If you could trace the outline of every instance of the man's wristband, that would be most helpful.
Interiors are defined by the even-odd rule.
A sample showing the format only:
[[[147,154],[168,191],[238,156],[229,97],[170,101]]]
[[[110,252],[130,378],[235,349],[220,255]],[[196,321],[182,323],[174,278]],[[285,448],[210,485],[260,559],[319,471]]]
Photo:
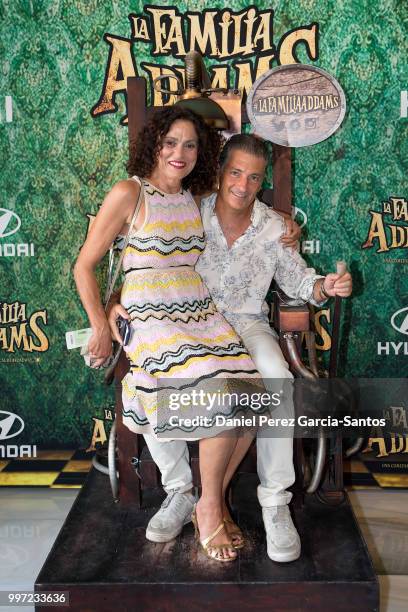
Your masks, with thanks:
[[[323,296],[325,300],[330,298],[331,296],[325,291],[324,286],[324,280],[323,278],[320,287],[320,292],[322,296]]]

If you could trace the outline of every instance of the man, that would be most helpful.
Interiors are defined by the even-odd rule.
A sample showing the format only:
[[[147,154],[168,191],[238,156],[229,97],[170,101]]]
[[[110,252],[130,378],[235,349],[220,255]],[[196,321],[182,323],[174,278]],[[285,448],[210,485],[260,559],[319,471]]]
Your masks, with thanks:
[[[269,327],[268,310],[265,298],[273,277],[287,295],[318,305],[335,295],[345,297],[351,294],[351,277],[348,273],[341,277],[337,274],[330,274],[325,277],[317,275],[313,269],[309,269],[296,250],[284,249],[281,240],[286,228],[283,218],[255,197],[261,187],[268,161],[268,153],[265,144],[255,136],[241,134],[233,136],[226,144],[221,154],[219,191],[202,200],[201,210],[207,244],[195,268],[203,278],[218,309],[240,335],[263,379],[293,379],[279,346],[276,333]],[[300,556],[300,539],[291,518],[288,506],[292,496],[286,489],[294,483],[293,452],[293,440],[291,436],[279,438],[266,437],[260,432],[257,437],[257,467],[260,483],[257,493],[262,510],[267,539],[268,556],[274,561],[283,562],[293,561]],[[168,495],[161,508],[151,519],[146,530],[146,538],[156,542],[169,541],[178,535],[190,518],[194,502],[192,478],[186,441],[161,441],[152,436],[144,436],[152,457],[160,469],[163,485]],[[117,314],[128,315],[119,305],[110,312],[109,319],[113,330]]]

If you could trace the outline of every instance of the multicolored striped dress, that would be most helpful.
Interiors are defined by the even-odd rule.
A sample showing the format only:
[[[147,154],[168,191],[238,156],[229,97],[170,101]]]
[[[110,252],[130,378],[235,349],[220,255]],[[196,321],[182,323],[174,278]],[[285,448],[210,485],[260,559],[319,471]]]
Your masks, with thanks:
[[[123,380],[123,422],[133,432],[154,434],[159,437],[192,439],[220,433],[219,427],[211,431],[198,425],[184,425],[186,418],[169,418],[183,413],[185,417],[200,412],[196,404],[189,413],[187,407],[169,409],[169,389],[180,387],[187,393],[195,389],[230,390],[231,380],[251,382],[258,386],[262,385],[260,376],[241,341],[232,328],[217,310],[199,274],[194,270],[194,266],[205,246],[205,238],[199,210],[190,193],[184,190],[174,194],[164,193],[143,179],[145,191],[145,219],[142,227],[131,236],[123,258],[125,280],[121,295],[121,302],[131,316],[132,334],[129,345],[125,348],[130,364],[130,370]],[[212,405],[211,415],[222,414],[227,417],[237,413],[238,405],[222,405]],[[201,403],[201,412],[207,416],[209,408]]]

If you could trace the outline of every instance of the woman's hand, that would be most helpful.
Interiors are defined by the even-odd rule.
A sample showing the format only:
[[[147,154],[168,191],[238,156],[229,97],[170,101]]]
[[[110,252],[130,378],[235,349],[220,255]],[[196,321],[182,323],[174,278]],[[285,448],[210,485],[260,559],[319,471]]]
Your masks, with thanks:
[[[345,274],[341,275],[334,273],[327,274],[323,281],[323,288],[325,292],[331,297],[339,296],[340,297],[349,297],[352,292],[352,278],[350,273],[346,272]]]
[[[294,220],[289,217],[284,217],[285,227],[285,232],[282,236],[280,240],[284,247],[296,247],[301,234],[301,230],[298,224]]]
[[[94,329],[88,344],[88,350],[90,358],[90,363],[92,368],[99,368],[108,358],[112,353],[112,340],[109,326],[106,321],[106,325],[100,328]]]
[[[123,306],[119,303],[112,303],[110,302],[107,309],[107,316],[109,325],[112,338],[118,342],[123,346],[123,342],[119,333],[118,327],[116,323],[119,316],[123,317],[125,319],[130,319],[129,315]]]

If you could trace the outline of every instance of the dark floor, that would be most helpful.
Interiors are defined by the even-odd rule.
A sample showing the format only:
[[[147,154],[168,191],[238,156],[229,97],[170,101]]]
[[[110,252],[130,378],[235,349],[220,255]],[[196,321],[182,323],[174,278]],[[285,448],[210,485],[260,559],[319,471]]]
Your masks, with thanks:
[[[327,507],[310,496],[305,506],[294,511],[294,518],[302,540],[302,556],[298,561],[287,564],[273,563],[267,556],[262,517],[256,498],[256,476],[243,474],[235,488],[234,501],[237,519],[247,538],[247,546],[240,552],[239,561],[229,564],[221,564],[207,559],[195,543],[191,524],[187,526],[180,537],[168,544],[154,544],[147,541],[144,532],[148,519],[156,510],[162,497],[158,491],[151,491],[144,501],[151,507],[137,511],[122,510],[111,501],[108,479],[99,473],[92,471],[63,528],[37,580],[42,589],[69,584],[73,605],[77,593],[83,603],[94,601],[97,593],[105,599],[95,610],[109,610],[110,597],[116,597],[127,610],[126,603],[138,599],[142,610],[174,610],[183,605],[198,610],[210,607],[225,610],[240,608],[247,610],[327,610],[329,600],[331,610],[375,610],[377,584],[374,571],[348,501],[337,508]],[[206,605],[191,607],[191,601],[207,600]],[[169,608],[168,594],[177,605]],[[95,609],[86,604],[84,610]],[[347,601],[343,596],[347,589]]]

